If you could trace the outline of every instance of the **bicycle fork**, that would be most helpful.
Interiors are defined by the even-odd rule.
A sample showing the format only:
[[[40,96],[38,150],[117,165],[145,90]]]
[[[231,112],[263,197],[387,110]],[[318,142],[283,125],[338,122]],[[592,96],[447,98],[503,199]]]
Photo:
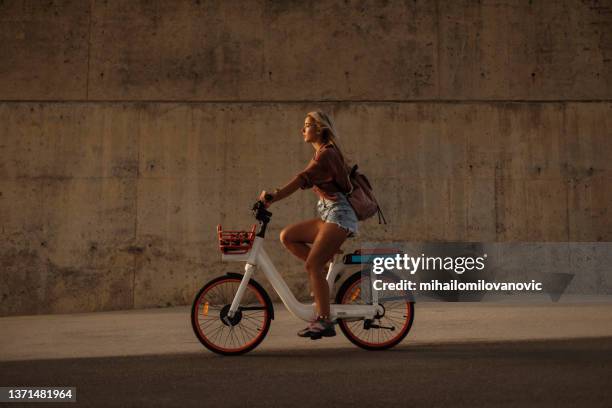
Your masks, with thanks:
[[[231,325],[229,321],[232,317],[233,318],[238,309],[243,296],[246,290],[252,274],[256,267],[248,262],[245,266],[245,272],[232,302],[228,313],[225,318],[227,323]]]

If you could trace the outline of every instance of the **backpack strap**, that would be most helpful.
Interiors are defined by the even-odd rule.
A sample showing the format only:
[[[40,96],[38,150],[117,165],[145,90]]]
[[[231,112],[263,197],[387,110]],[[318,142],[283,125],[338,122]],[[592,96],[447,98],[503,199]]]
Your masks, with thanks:
[[[348,197],[351,195],[354,189],[353,183],[351,181],[351,177],[353,177],[358,167],[356,163],[349,172],[347,169],[346,163],[342,162],[344,163],[343,167],[345,171],[347,182],[351,189],[347,192],[343,193]],[[334,183],[339,190],[342,191],[339,184],[334,180]]]
[[[355,177],[354,176],[358,167],[358,165],[356,164],[351,168],[350,172],[347,172],[347,180],[350,186],[350,190],[347,194],[347,196],[350,196],[354,189],[354,186],[351,181],[351,177]]]
[[[376,201],[377,205],[377,209],[378,217],[379,224],[381,224],[381,220],[382,218],[382,223],[387,224],[387,222],[385,218],[381,208],[380,207]]]
[[[373,197],[374,201],[375,202],[377,206],[378,222],[380,224],[387,224],[386,218],[385,218],[381,208],[380,207],[375,197]],[[349,176],[349,181],[350,183],[350,178],[355,176],[355,174],[358,168],[358,164],[355,164],[350,171]]]

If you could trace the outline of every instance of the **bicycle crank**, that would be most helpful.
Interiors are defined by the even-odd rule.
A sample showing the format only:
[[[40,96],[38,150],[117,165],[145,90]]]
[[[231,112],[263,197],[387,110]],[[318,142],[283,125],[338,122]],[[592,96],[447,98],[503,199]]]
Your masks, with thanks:
[[[396,327],[392,326],[386,326],[375,324],[374,324],[372,320],[365,320],[364,323],[364,328],[365,330],[374,329],[386,329],[392,331],[394,331]]]

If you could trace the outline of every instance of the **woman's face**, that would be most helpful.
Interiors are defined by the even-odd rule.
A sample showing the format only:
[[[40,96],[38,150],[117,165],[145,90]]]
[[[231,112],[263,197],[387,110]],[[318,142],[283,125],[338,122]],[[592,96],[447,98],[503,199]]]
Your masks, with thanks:
[[[314,119],[308,116],[304,121],[304,125],[302,129],[302,134],[304,138],[304,142],[311,143],[318,141],[320,137],[317,133],[318,128]]]

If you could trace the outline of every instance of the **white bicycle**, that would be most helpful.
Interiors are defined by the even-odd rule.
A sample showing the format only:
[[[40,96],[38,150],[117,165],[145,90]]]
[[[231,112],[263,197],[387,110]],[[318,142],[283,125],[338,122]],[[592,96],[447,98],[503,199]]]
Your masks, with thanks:
[[[285,306],[296,317],[309,322],[315,317],[315,304],[299,303],[271,261],[263,246],[267,226],[272,215],[260,201],[253,206],[254,217],[261,223],[258,233],[254,224],[250,231],[223,231],[221,226],[216,227],[223,261],[246,261],[244,274],[230,273],[212,280],[202,287],[196,296],[192,306],[191,315],[192,326],[197,337],[204,346],[213,352],[225,355],[239,355],[254,349],[267,335],[274,313],[273,305],[268,295],[261,285],[252,278],[256,267],[260,267]],[[353,344],[368,350],[379,350],[391,348],[403,340],[411,329],[414,317],[414,302],[406,292],[400,291],[393,293],[386,291],[380,299],[377,291],[372,289],[371,281],[372,276],[367,267],[367,272],[358,271],[345,280],[338,290],[330,309],[331,319],[337,322],[342,332]],[[335,284],[348,265],[361,265],[379,251],[358,251],[344,256],[337,255],[332,259],[326,278],[332,295]],[[377,276],[376,279],[395,281],[394,277]]]

